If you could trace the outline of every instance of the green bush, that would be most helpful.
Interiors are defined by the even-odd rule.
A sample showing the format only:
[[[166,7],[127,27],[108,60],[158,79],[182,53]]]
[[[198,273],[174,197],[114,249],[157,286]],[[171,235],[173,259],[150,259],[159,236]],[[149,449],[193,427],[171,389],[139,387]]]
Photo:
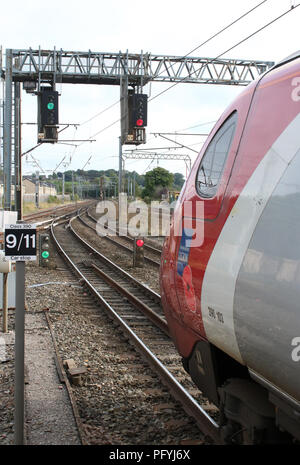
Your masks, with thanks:
[[[152,203],[151,202],[151,197],[146,195],[146,196],[143,197],[144,202],[148,204]]]
[[[58,200],[57,196],[53,196],[51,194],[48,198],[47,202],[50,203],[57,203],[58,201]]]

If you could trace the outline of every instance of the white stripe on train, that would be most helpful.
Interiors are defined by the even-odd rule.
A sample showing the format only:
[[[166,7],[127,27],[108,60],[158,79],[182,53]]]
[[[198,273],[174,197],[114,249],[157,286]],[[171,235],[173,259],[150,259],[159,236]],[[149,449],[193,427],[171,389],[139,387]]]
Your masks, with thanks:
[[[239,196],[220,234],[206,268],[202,287],[201,300],[201,307],[204,326],[208,340],[238,361],[244,363],[238,346],[235,332],[233,314],[235,290],[238,275],[252,236],[261,215],[277,184],[284,173],[288,165],[299,149],[300,113],[281,134],[259,164]]]

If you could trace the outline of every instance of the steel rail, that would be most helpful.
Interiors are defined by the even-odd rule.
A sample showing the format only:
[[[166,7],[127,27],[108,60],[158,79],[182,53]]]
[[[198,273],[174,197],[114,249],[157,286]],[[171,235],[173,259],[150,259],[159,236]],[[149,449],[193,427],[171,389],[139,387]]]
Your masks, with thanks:
[[[155,302],[160,302],[160,295],[147,286],[143,285],[135,278],[109,259],[93,247],[78,234],[73,227],[72,222],[77,218],[75,217],[71,219],[69,224],[70,228],[69,228],[72,233],[80,242],[84,244],[87,249],[98,257],[102,261],[113,269],[121,274],[128,280],[132,282],[137,287],[141,288],[149,294]]]
[[[53,221],[54,221],[53,217],[48,220],[33,223],[36,225],[37,231],[48,229]],[[79,210],[77,206],[76,208],[72,210],[72,209],[66,213],[62,215],[55,217],[55,221],[58,221],[63,219],[75,212]],[[30,215],[24,217],[24,221],[32,220],[41,216],[45,216],[49,215],[49,213],[45,214],[43,211],[41,215],[37,213]],[[4,232],[0,230],[0,244],[2,244],[4,239]],[[52,209],[48,210],[47,211],[47,212],[51,212],[54,210]],[[81,208],[84,208],[84,205],[82,205]],[[63,210],[63,207],[59,209]]]
[[[114,279],[109,276],[93,263],[92,262],[91,266],[98,275],[108,284],[116,289],[120,293],[125,296],[128,301],[129,301],[140,310],[157,326],[168,336],[170,337],[170,334],[167,322],[156,313],[147,305],[118,283]]]
[[[64,384],[66,388],[68,394],[72,409],[74,418],[77,426],[79,439],[82,445],[86,445],[88,444],[84,436],[82,422],[78,410],[75,398],[69,381],[65,371],[63,367],[63,363],[59,354],[58,348],[52,324],[49,315],[49,310],[44,309],[44,314],[48,325],[52,340],[54,348],[55,354],[55,361],[59,378],[60,378],[60,382]]]
[[[23,219],[26,221],[37,218],[45,216],[50,216],[48,215],[54,214],[60,210],[61,210],[69,208],[74,207],[74,204],[68,204],[66,205],[62,205],[54,207],[50,209],[42,210],[39,212],[37,212],[30,214],[24,216]],[[80,207],[90,203],[92,201],[84,201],[80,206]],[[79,206],[78,204],[77,209]]]
[[[160,256],[161,254],[161,250],[158,249],[152,246],[151,246],[145,242],[144,244],[144,248],[155,254]],[[86,212],[87,216],[93,221],[94,221],[96,224],[98,220],[89,212],[89,208]],[[128,236],[120,236],[129,241],[132,243],[133,243],[134,239],[131,237],[127,235]],[[117,230],[116,232],[116,236],[119,236],[119,234]],[[106,229],[113,231],[109,228]]]
[[[103,236],[105,240],[107,240],[111,242],[113,244],[121,248],[125,251],[131,254],[133,254],[133,249],[129,247],[122,243],[115,240],[111,237],[107,235],[108,236]],[[147,256],[144,256],[144,260],[146,261],[152,265],[159,267],[160,267],[160,263],[155,260],[154,260]],[[96,233],[96,228],[94,228],[90,225],[84,221],[84,219],[80,216],[78,216],[78,218],[83,224],[91,229]],[[124,236],[125,240],[127,237],[128,236]]]
[[[52,223],[51,228],[52,236],[58,250],[81,280],[100,303],[108,312],[111,317],[116,321],[123,331],[134,343],[137,349],[148,362],[168,388],[173,395],[182,405],[186,412],[194,418],[202,432],[212,438],[215,443],[223,444],[220,434],[220,427],[183,387],[176,379],[133,331],[129,326],[118,314],[108,302],[103,297],[74,263],[62,248],[57,239],[54,232],[54,226]],[[75,219],[73,218],[69,224]]]

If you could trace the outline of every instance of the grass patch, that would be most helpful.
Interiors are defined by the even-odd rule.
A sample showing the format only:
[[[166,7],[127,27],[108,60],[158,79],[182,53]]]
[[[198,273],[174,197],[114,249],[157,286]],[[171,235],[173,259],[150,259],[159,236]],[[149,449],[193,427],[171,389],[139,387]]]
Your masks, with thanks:
[[[64,202],[64,203],[60,200],[56,198],[55,200],[53,196],[50,202],[40,202],[40,206],[41,207],[37,208],[34,202],[24,202],[23,205],[23,214],[25,215],[38,212],[44,210],[46,210],[53,207],[61,205],[67,205],[74,202]]]

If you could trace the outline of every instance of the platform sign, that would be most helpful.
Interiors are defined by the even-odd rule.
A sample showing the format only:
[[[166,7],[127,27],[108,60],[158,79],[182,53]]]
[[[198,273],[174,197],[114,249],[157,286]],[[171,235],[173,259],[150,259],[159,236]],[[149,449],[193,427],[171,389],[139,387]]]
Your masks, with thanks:
[[[26,224],[13,224],[5,225],[4,236],[4,242],[5,260],[20,261],[32,261],[36,260],[36,224]]]

